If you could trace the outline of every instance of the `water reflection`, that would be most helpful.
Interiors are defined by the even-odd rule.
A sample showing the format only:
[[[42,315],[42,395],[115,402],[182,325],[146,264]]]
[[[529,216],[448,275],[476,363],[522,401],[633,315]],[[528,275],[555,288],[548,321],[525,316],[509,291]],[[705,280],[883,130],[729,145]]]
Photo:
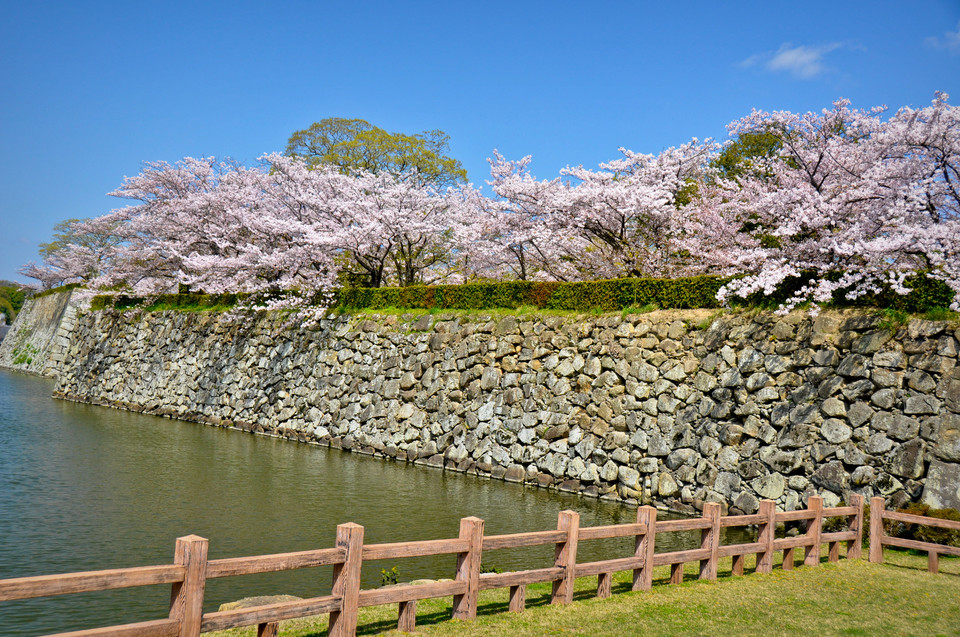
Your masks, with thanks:
[[[210,558],[292,551],[333,546],[336,525],[349,520],[365,526],[366,543],[456,537],[460,518],[472,515],[486,519],[486,533],[494,534],[554,528],[559,510],[577,509],[585,526],[634,521],[634,508],[567,494],[360,456],[320,447],[115,410],[51,400],[52,382],[0,370],[0,573],[0,578],[172,562],[175,537],[194,533],[210,539]],[[157,587],[0,604],[0,635],[31,635],[164,617],[170,587]],[[283,593],[309,597],[329,592],[330,568],[210,581],[207,588],[208,610],[242,596]],[[379,584],[379,569],[398,566],[401,580],[452,576],[455,558],[447,556],[364,565],[364,585]],[[484,557],[484,567],[507,570],[551,565],[552,546],[493,552]],[[583,542],[579,551],[581,561],[624,556],[633,550],[631,539]],[[695,545],[695,536],[658,541],[658,551]]]

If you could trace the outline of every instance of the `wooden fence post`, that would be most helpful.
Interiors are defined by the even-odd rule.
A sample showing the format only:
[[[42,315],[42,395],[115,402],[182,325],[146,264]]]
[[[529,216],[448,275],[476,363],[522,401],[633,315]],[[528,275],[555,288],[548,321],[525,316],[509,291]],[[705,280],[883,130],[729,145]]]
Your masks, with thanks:
[[[879,563],[883,563],[883,553],[882,538],[884,533],[883,524],[883,514],[885,510],[885,501],[883,497],[872,497],[870,503],[870,535],[869,562]]]
[[[809,520],[806,532],[807,537],[812,543],[804,547],[804,564],[808,566],[814,566],[819,564],[821,547],[823,498],[819,496],[809,496],[807,506],[808,510],[816,511],[815,517]]]
[[[518,585],[514,586],[511,586],[509,592],[509,612],[519,613],[524,612],[525,608],[526,585]]]
[[[710,550],[710,556],[706,559],[700,561],[700,572],[699,579],[716,580],[717,576],[719,558],[718,553],[720,541],[720,520],[721,508],[719,503],[709,502],[703,504],[703,518],[711,521],[711,526],[701,532],[702,539],[701,548]]]
[[[653,565],[655,550],[655,543],[657,512],[656,508],[651,506],[641,506],[637,512],[637,523],[646,524],[648,530],[644,535],[635,537],[635,556],[644,558],[642,568],[633,570],[633,579],[632,590],[651,590],[653,577]]]
[[[454,596],[453,605],[453,618],[466,620],[475,619],[477,612],[480,568],[481,564],[484,520],[476,517],[461,518],[459,538],[468,542],[468,548],[466,552],[458,554],[456,580],[466,582],[467,588],[464,594]]]
[[[764,521],[759,525],[758,532],[758,542],[764,544],[764,548],[763,552],[756,555],[757,559],[756,572],[767,574],[771,573],[773,568],[774,547],[775,527],[776,529],[775,519],[776,503],[772,500],[761,500],[759,508],[759,513],[763,518]]]
[[[257,637],[278,637],[279,626],[278,622],[259,623],[257,630]]]
[[[865,497],[859,494],[852,494],[850,498],[851,505],[857,508],[857,513],[849,518],[849,530],[856,532],[856,539],[847,542],[847,559],[860,559],[862,555],[863,525],[864,511],[864,505]]]
[[[551,604],[565,604],[573,602],[576,564],[576,559],[579,531],[579,513],[572,511],[566,510],[560,512],[558,518],[558,530],[567,532],[566,539],[556,545],[555,566],[563,569],[562,579],[553,582]]]
[[[346,554],[344,563],[334,565],[332,594],[341,598],[341,610],[329,613],[329,637],[355,637],[357,628],[364,527],[353,523],[345,523],[337,526],[336,539],[336,547],[345,549]]]
[[[178,637],[199,637],[202,620],[206,567],[208,548],[208,540],[195,535],[177,538],[176,543],[174,563],[185,568],[184,581],[173,584],[171,593],[170,612],[169,617],[180,622]]]
[[[399,602],[398,623],[398,631],[403,632],[414,632],[416,625],[416,600]]]

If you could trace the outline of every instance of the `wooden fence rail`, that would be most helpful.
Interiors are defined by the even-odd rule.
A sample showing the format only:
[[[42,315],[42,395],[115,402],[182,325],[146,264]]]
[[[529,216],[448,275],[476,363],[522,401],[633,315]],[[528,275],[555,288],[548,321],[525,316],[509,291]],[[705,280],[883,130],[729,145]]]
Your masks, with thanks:
[[[839,560],[839,542],[847,542],[847,558],[861,557],[864,498],[855,495],[851,506],[824,509],[821,497],[810,496],[806,511],[777,512],[773,501],[762,501],[757,514],[723,517],[717,503],[705,503],[702,518],[658,521],[655,507],[639,507],[634,523],[580,528],[579,513],[561,511],[556,530],[484,536],[484,521],[475,517],[462,518],[458,538],[364,545],[364,527],[351,523],[338,525],[334,548],[278,554],[207,560],[208,540],[193,535],[177,539],[174,564],[90,572],[0,580],[0,601],[159,584],[173,585],[168,619],[59,634],[54,637],[197,637],[202,632],[257,625],[259,637],[276,636],[279,621],[320,614],[329,614],[330,637],[351,637],[356,634],[358,608],[398,603],[398,627],[406,632],[415,629],[417,600],[453,597],[453,618],[470,619],[476,617],[479,591],[509,587],[509,611],[522,612],[528,584],[552,582],[552,603],[564,604],[572,602],[576,577],[597,576],[597,597],[610,596],[614,572],[632,571],[632,590],[650,590],[655,566],[671,566],[670,583],[682,582],[685,563],[699,562],[699,579],[716,580],[719,558],[731,557],[733,575],[743,575],[745,555],[756,554],[758,574],[772,572],[774,551],[783,551],[783,569],[793,569],[795,548],[804,548],[804,565],[819,564],[821,543],[827,544],[829,561]],[[208,579],[315,567],[333,565],[332,591],[329,595],[226,611],[203,613],[205,583]],[[457,556],[454,580],[417,585],[405,584],[362,591],[360,578],[362,562],[448,554]],[[481,556],[487,551],[552,544],[555,548],[553,565],[505,573],[480,573]],[[633,554],[593,562],[577,563],[579,542],[620,537],[634,537]],[[700,548],[656,554],[657,534],[700,530]],[[721,545],[722,528],[756,526],[759,533],[755,542]],[[801,521],[805,532],[795,537],[775,538],[776,524]],[[824,518],[847,518],[846,531],[823,533]],[[887,518],[916,523],[916,516],[884,512],[881,498],[874,521]],[[922,544],[925,550],[960,555],[960,549],[911,542],[909,548]],[[874,545],[906,546],[906,541],[879,535]],[[923,523],[960,529],[960,523],[920,518]]]
[[[946,545],[894,537],[887,535],[884,529],[884,521],[896,521],[911,524],[918,524],[931,527],[960,531],[960,521],[948,520],[910,514],[894,511],[886,510],[884,498],[876,497],[871,499],[870,524],[870,541],[869,562],[883,563],[883,547],[888,546],[925,551],[928,556],[928,571],[936,574],[939,570],[939,554],[960,556],[960,548]]]

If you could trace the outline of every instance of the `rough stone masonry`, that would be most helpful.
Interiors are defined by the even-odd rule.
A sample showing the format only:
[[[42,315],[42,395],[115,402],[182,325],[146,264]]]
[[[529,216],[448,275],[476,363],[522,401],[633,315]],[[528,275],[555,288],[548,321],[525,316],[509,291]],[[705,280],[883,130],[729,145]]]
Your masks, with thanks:
[[[572,317],[486,314],[379,316],[367,314],[327,318],[313,328],[289,328],[283,315],[263,314],[239,323],[216,314],[107,312],[81,313],[60,366],[56,397],[277,435],[372,455],[602,497],[657,504],[688,513],[713,500],[734,511],[755,512],[760,498],[774,499],[786,511],[803,506],[810,494],[821,494],[829,507],[855,493],[885,496],[894,506],[918,499],[934,506],[960,508],[960,374],[957,323],[914,320],[905,325],[884,325],[878,317],[862,312],[826,313],[814,319],[800,312],[782,318],[769,313],[658,312],[640,315]]]

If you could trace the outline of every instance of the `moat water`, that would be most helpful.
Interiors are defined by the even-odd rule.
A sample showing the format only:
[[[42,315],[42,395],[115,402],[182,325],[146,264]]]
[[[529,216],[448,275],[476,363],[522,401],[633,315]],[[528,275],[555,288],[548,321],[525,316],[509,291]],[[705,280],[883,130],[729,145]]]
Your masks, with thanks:
[[[50,399],[54,382],[0,370],[0,579],[35,575],[172,563],[175,538],[193,533],[209,539],[210,559],[332,547],[337,524],[352,521],[365,526],[365,543],[456,537],[460,517],[477,516],[485,520],[485,533],[494,534],[555,528],[559,510],[578,510],[582,526],[634,522],[635,507],[348,453],[208,426]],[[28,636],[161,618],[167,615],[169,585],[0,603],[0,636]],[[252,595],[287,594],[308,597],[329,593],[332,569],[326,567],[275,574],[226,578],[207,582],[206,610],[215,610],[221,603]],[[364,564],[364,587],[380,585],[382,568],[398,567],[400,581],[454,576],[455,556]],[[553,547],[536,547],[485,554],[483,567],[508,570],[552,565]],[[631,539],[581,542],[578,561],[625,557],[632,551]],[[657,552],[694,547],[699,540],[692,534],[658,536]]]

